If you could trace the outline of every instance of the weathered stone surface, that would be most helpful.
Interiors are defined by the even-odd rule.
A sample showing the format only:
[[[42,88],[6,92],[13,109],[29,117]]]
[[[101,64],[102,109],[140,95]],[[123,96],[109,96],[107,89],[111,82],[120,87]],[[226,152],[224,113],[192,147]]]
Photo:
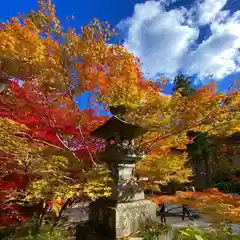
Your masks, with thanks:
[[[140,200],[142,201],[137,201],[129,203],[122,203],[117,205],[116,210],[116,236],[119,237],[128,236],[133,233],[143,228],[148,221],[149,220],[155,221],[156,219],[156,205],[153,203],[147,200]]]
[[[114,239],[115,238],[125,237],[130,235],[140,230],[150,221],[156,221],[156,205],[148,200],[141,200],[139,201],[129,202],[125,203],[107,204],[103,201],[96,201],[91,207],[90,216],[90,220],[94,225],[98,227],[98,230],[102,231],[105,235]]]
[[[112,175],[111,176],[114,181],[111,185],[112,191],[112,193],[109,199],[114,200],[118,202],[126,202],[144,199],[144,192],[139,187],[136,181],[133,176],[133,172],[135,168],[135,163],[130,163],[126,164],[111,164],[110,168],[111,170]]]

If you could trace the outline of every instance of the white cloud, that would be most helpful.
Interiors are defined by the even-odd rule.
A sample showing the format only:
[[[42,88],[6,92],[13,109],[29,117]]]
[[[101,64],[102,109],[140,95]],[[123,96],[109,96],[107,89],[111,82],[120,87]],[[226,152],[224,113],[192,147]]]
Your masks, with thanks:
[[[183,8],[174,10],[167,12],[161,2],[149,1],[144,4],[136,4],[135,7],[133,16],[125,21],[121,23],[121,27],[128,27],[128,33],[127,42],[124,44],[127,49],[139,57],[143,62],[144,70],[148,71],[150,76],[159,72],[163,72],[169,76],[173,76],[180,65],[186,51],[197,38],[198,36],[198,29],[189,27],[190,26],[185,25],[185,19],[186,9]]]
[[[215,34],[210,37],[204,42],[194,51],[188,54],[184,62],[184,69],[186,73],[190,75],[198,73],[199,78],[203,78],[209,76],[210,73],[214,74],[214,77],[218,79],[222,79],[223,77],[236,71],[237,67],[234,60],[237,54],[237,49],[233,47],[239,42],[239,38],[231,34],[223,33],[219,34]]]
[[[215,22],[211,24],[211,30],[213,34],[220,33],[228,33],[239,37],[240,39],[240,11],[236,11],[232,16],[229,16],[229,13],[224,13],[226,12],[225,10],[222,14],[222,16],[217,19],[216,20]]]
[[[197,1],[190,10],[191,15],[192,13],[192,18],[196,18],[197,22],[199,25],[203,25],[208,24],[215,20],[216,16],[217,17],[221,10],[226,4],[228,0],[205,0],[201,2]]]
[[[167,11],[165,7],[169,1],[163,0],[161,1],[148,1],[144,3],[135,5],[133,16],[122,21],[118,26],[127,32],[127,36],[124,45],[129,51],[140,57],[143,63],[143,71],[149,73],[149,77],[153,77],[160,73],[171,78],[177,74],[180,70],[184,73],[189,74],[197,74],[199,78],[203,78],[213,73],[217,79],[221,79],[227,75],[240,70],[238,59],[240,55],[238,48],[240,48],[240,11],[235,12],[231,17],[229,10],[221,10],[228,0],[206,0],[201,3],[197,2],[188,9],[183,7]],[[200,43],[198,41],[200,27],[207,24],[212,34],[205,40]]]
[[[185,71],[189,74],[193,74],[197,73],[201,79],[207,76],[212,73],[217,79],[221,79],[230,74],[234,72],[239,71],[239,62],[237,62],[238,57],[240,56],[238,48],[240,48],[240,11],[234,13],[232,17],[228,17],[227,18],[228,14],[222,14],[220,18],[216,20],[216,22],[212,23],[210,27],[213,34],[205,41],[200,44],[196,50],[189,53],[186,57],[184,62],[184,66]]]

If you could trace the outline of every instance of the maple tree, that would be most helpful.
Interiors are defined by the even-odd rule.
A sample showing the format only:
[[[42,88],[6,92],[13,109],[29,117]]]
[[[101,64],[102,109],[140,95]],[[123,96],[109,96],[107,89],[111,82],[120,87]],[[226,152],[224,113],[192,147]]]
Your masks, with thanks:
[[[126,79],[131,79],[132,69],[138,74],[138,70],[132,62],[135,58],[121,47],[108,45],[104,43],[110,34],[108,25],[105,30],[97,20],[82,29],[82,35],[76,35],[75,30],[70,30],[65,33],[61,32],[61,27],[55,16],[55,9],[51,2],[39,1],[39,12],[29,12],[28,17],[11,18],[11,22],[1,25],[1,60],[1,75],[10,79],[8,91],[3,91],[1,95],[1,120],[6,128],[1,137],[5,144],[1,149],[5,155],[9,154],[8,161],[17,160],[20,166],[27,165],[28,171],[26,175],[34,175],[24,193],[25,199],[50,201],[52,198],[58,216],[61,210],[55,198],[69,199],[75,195],[79,196],[85,192],[91,197],[108,196],[109,189],[102,180],[106,171],[98,168],[92,169],[87,161],[96,166],[94,155],[98,149],[102,148],[103,143],[90,137],[89,133],[101,123],[103,118],[95,116],[96,111],[90,109],[80,112],[75,101],[75,97],[86,91],[97,91],[99,96],[104,92],[110,91],[106,87],[106,81],[103,75],[107,70],[108,74],[107,80],[113,82],[119,75]],[[13,132],[5,117],[15,121],[16,126],[22,124],[27,127]],[[18,78],[24,83],[21,88]],[[129,70],[123,67],[129,63]],[[101,177],[101,183],[97,180]]]
[[[24,175],[28,178],[29,183],[26,182],[24,191],[16,195],[15,190],[10,197],[24,198],[24,201],[41,201],[48,209],[51,201],[58,219],[63,209],[69,204],[77,198],[82,198],[87,194],[91,197],[109,196],[110,190],[103,181],[104,177],[108,172],[102,168],[98,168],[92,169],[90,164],[92,155],[97,149],[101,149],[102,142],[90,140],[89,132],[96,125],[96,118],[91,111],[76,112],[75,117],[79,115],[79,119],[73,117],[70,110],[68,111],[62,108],[49,108],[48,102],[36,94],[36,89],[30,84],[25,84],[21,87],[13,80],[9,85],[9,89],[10,93],[2,93],[1,98],[1,124],[4,130],[1,134],[1,140],[5,142],[1,148],[2,152],[8,154],[8,158],[0,159],[5,163],[9,165],[9,162],[17,162],[13,168],[13,172]],[[81,132],[77,127],[77,122],[80,118],[82,125]],[[0,173],[9,175],[9,166]],[[88,125],[84,128],[84,119],[88,114]],[[57,203],[59,198],[64,200],[64,205]],[[101,124],[101,117],[98,118],[97,124]],[[93,126],[89,122],[90,117],[92,120]],[[50,121],[57,118],[57,121]]]
[[[188,154],[192,165],[195,171],[196,180],[198,179],[203,183],[201,174],[203,171],[206,175],[206,179],[209,185],[212,185],[215,179],[214,175],[223,173],[223,175],[229,175],[233,170],[235,166],[232,162],[237,154],[239,146],[230,147],[231,151],[229,151],[229,147],[226,146],[226,144],[216,143],[215,140],[219,137],[211,136],[207,133],[193,132],[189,131],[187,135],[193,139],[192,143],[189,143],[187,147]],[[174,78],[174,83],[173,92],[175,92],[179,89],[181,89],[181,95],[187,97],[192,95],[196,90],[191,87],[190,77],[185,77],[181,74]],[[224,142],[228,144],[228,137],[225,136]],[[212,79],[213,75],[210,76]],[[220,150],[223,146],[224,148]],[[204,164],[204,169],[203,166],[203,162]]]
[[[92,198],[100,197],[109,195],[107,171],[103,166],[99,167],[96,157],[96,153],[103,150],[105,145],[104,141],[92,137],[89,133],[104,122],[108,117],[99,115],[99,110],[103,107],[107,111],[109,106],[116,106],[123,105],[128,108],[124,118],[128,121],[146,128],[148,132],[135,140],[136,147],[145,154],[145,158],[137,164],[137,171],[142,175],[154,176],[161,184],[173,180],[186,181],[191,174],[191,167],[187,166],[188,158],[186,152],[186,145],[194,140],[188,137],[187,132],[192,131],[229,135],[239,130],[239,92],[233,87],[227,94],[217,93],[214,84],[210,84],[198,90],[189,97],[182,95],[178,89],[172,97],[160,95],[166,81],[165,77],[158,82],[144,80],[140,67],[140,60],[127,51],[122,45],[109,45],[109,39],[115,32],[110,25],[94,20],[86,26],[81,28],[80,35],[73,29],[64,30],[55,14],[55,8],[51,1],[39,0],[39,8],[38,12],[32,11],[26,16],[13,17],[9,22],[1,24],[0,39],[0,73],[1,79],[8,79],[8,89],[1,88],[0,102],[1,122],[3,129],[0,140],[4,142],[0,149],[4,156],[0,161],[7,164],[13,163],[12,168],[6,165],[6,168],[24,175],[27,179],[22,187],[22,198],[26,200],[44,201],[46,208],[52,202],[58,218],[70,198],[88,196]],[[89,105],[83,110],[79,110],[76,98],[86,93],[90,93]],[[0,174],[4,175],[7,171],[3,170]]]
[[[149,131],[144,138],[140,139],[140,148],[149,149],[151,153],[147,156],[153,155],[162,151],[164,152],[166,148],[186,149],[186,145],[193,142],[200,134],[205,133],[209,135],[223,135],[228,136],[239,131],[239,90],[233,89],[226,95],[216,92],[216,88],[212,84],[199,89],[195,93],[188,97],[183,96],[177,92],[171,98],[164,101],[160,100],[156,101],[155,104],[144,105],[129,111],[129,119],[134,119],[134,121],[149,129]],[[200,132],[192,138],[189,138],[188,132]],[[179,163],[183,166],[187,163],[179,160]],[[149,168],[151,168],[152,161],[149,161]],[[184,159],[184,155],[182,155],[181,159]]]
[[[182,183],[186,182],[191,175],[192,177],[192,171],[190,167],[186,165],[187,163],[187,153],[175,152],[170,149],[165,149],[165,151],[160,152],[154,152],[141,161],[137,162],[137,171],[140,176],[144,176],[158,184],[164,185],[172,181],[176,181]]]
[[[1,116],[6,117],[24,125],[26,129],[13,135],[7,132],[3,133],[4,146],[2,150],[9,154],[14,147],[15,157],[20,165],[28,163],[31,165],[31,175],[42,173],[41,179],[31,182],[28,189],[32,194],[27,197],[49,200],[55,192],[61,195],[69,187],[68,176],[63,175],[61,169],[66,168],[67,160],[72,164],[73,160],[80,161],[78,165],[75,164],[73,168],[83,170],[78,182],[91,176],[91,181],[85,185],[89,187],[85,191],[92,197],[102,196],[100,193],[95,193],[96,189],[104,189],[104,184],[94,183],[94,174],[85,174],[86,169],[81,164],[87,159],[94,163],[94,155],[97,149],[103,145],[101,141],[93,141],[89,133],[101,123],[101,118],[95,116],[94,110],[85,110],[80,113],[77,108],[75,97],[87,91],[92,91],[102,103],[119,104],[119,100],[134,99],[134,94],[127,95],[129,87],[135,90],[135,101],[139,100],[138,91],[140,87],[138,80],[140,73],[138,65],[133,63],[138,60],[120,46],[110,46],[105,43],[108,37],[112,34],[108,25],[104,30],[102,25],[96,20],[82,28],[82,35],[77,35],[73,29],[64,33],[55,15],[55,9],[51,2],[39,1],[39,12],[29,12],[28,17],[12,18],[10,22],[1,25],[0,37],[1,41],[1,75],[10,79],[8,91],[1,92]],[[26,146],[20,147],[19,143],[15,138],[24,142]],[[15,140],[14,145],[10,146],[11,140]],[[19,79],[24,83],[20,87]],[[48,176],[50,171],[54,176]],[[5,138],[9,139],[8,145]],[[110,87],[114,83],[115,88]],[[55,181],[59,184],[51,184]],[[77,190],[79,195],[79,184]],[[95,168],[93,172],[98,172]],[[95,173],[95,177],[100,175]],[[57,189],[52,186],[56,185]]]

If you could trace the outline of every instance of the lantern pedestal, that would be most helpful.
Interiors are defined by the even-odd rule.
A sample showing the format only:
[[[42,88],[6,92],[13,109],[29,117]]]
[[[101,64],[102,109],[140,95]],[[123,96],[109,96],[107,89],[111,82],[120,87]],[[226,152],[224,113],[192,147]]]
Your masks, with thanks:
[[[126,237],[136,232],[141,229],[143,229],[146,224],[150,221],[156,221],[156,205],[152,202],[148,200],[140,200],[131,202],[123,203],[113,203],[107,202],[103,200],[99,200],[91,204],[91,209],[89,218],[91,223],[95,228],[105,236],[110,237],[110,239],[115,239],[119,238]]]

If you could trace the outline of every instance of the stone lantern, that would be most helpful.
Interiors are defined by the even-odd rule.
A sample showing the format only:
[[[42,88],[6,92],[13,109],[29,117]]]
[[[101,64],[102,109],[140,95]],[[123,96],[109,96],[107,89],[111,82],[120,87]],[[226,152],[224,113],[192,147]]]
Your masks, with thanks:
[[[148,200],[144,199],[144,193],[138,186],[137,182],[133,176],[135,168],[136,161],[140,159],[143,155],[134,148],[134,138],[138,137],[146,132],[146,130],[138,126],[130,124],[115,115],[101,126],[92,132],[92,136],[106,139],[106,146],[105,151],[99,154],[98,158],[104,162],[109,166],[111,177],[113,181],[111,185],[112,189],[112,195],[108,198],[97,200],[91,204],[89,220],[92,224],[105,235],[114,239],[128,236],[144,227],[145,224],[150,220],[155,220],[156,216],[156,205]],[[126,108],[122,107],[115,108],[111,107],[110,109],[113,114],[123,114]]]

